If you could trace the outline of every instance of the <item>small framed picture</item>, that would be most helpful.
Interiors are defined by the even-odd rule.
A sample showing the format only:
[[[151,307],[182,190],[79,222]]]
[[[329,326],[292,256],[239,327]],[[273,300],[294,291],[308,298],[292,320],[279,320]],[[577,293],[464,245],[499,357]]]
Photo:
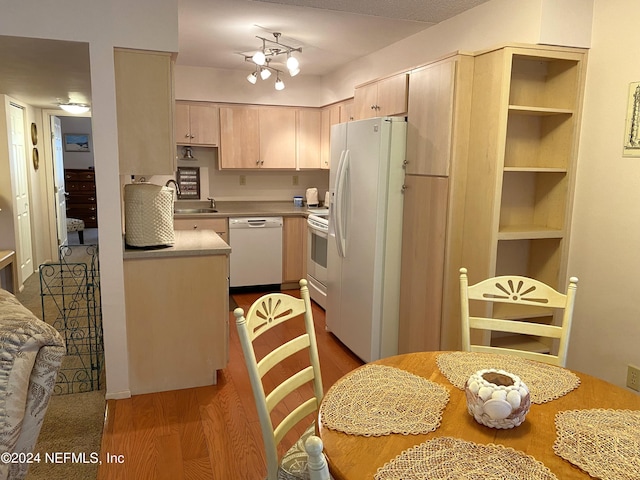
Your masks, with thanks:
[[[640,82],[632,82],[629,87],[627,107],[627,112],[624,143],[623,156],[630,157],[640,157]]]
[[[90,152],[90,144],[89,142],[90,138],[90,134],[64,134],[64,148],[66,152]]]

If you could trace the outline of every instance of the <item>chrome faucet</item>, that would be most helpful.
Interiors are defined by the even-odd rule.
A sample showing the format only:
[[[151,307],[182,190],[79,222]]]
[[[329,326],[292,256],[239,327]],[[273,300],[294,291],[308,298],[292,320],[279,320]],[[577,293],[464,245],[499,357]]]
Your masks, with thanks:
[[[211,209],[215,209],[216,205],[215,203],[215,199],[212,197],[207,197],[207,201],[208,199],[210,202],[210,207]]]
[[[166,187],[170,187],[168,186],[172,183],[175,187],[176,194],[179,195],[181,194],[180,189],[177,183],[174,179],[169,179],[165,184]]]

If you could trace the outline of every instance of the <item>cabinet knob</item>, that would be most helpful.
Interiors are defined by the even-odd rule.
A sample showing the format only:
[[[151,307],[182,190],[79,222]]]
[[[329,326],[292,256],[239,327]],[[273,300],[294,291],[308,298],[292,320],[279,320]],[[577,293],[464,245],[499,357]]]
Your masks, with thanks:
[[[403,166],[409,165],[407,164],[409,163],[408,160],[405,159],[403,162]]]
[[[190,138],[190,137],[189,133],[186,133],[185,136],[185,138]]]
[[[406,184],[403,184],[401,188],[402,193],[404,193],[408,187],[407,186]]]
[[[371,104],[370,109],[375,110],[376,109],[376,105],[372,105]]]
[[[198,226],[196,223],[193,227],[194,230],[198,228]]]

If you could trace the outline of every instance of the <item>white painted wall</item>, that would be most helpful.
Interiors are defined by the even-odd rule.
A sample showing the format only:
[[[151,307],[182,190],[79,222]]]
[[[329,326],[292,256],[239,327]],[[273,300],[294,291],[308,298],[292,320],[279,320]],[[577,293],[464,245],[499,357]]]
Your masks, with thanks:
[[[580,278],[568,358],[568,366],[600,377],[619,385],[626,385],[626,365],[630,363],[640,366],[640,278],[637,273],[640,266],[640,223],[638,211],[640,204],[640,158],[622,158],[622,150],[629,82],[640,82],[640,65],[634,52],[640,41],[640,31],[637,27],[637,20],[640,16],[640,3],[635,0],[595,0],[592,45],[588,60],[587,80],[579,155],[569,266],[568,272]]]
[[[41,2],[37,0],[24,0],[20,2],[3,2],[0,18],[0,33],[8,35],[88,42],[90,47],[94,154],[97,175],[98,211],[101,223],[100,234],[101,286],[108,399],[129,396],[128,362],[125,309],[123,283],[121,220],[120,202],[111,200],[120,197],[120,183],[118,161],[113,46],[176,52],[178,48],[178,29],[177,0],[111,0],[107,2],[86,2],[82,0],[61,0],[54,2]],[[69,18],[74,19],[73,28],[69,28]]]
[[[86,169],[94,167],[94,151],[92,131],[91,121],[91,117],[60,116],[62,134],[89,134],[89,152],[78,152],[72,151],[68,152],[63,149],[64,169]]]

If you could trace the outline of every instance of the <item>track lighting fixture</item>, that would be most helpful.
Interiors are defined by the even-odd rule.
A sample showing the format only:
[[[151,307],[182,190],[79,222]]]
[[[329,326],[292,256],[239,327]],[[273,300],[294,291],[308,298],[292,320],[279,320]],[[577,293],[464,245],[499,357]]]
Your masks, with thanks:
[[[256,71],[247,76],[247,80],[252,84],[256,84],[258,73],[263,81],[268,79],[274,71],[276,75],[275,87],[277,91],[284,89],[284,83],[280,77],[282,70],[270,66],[269,62],[273,60],[277,60],[280,55],[286,55],[286,61],[284,62],[291,78],[300,72],[298,57],[293,56],[293,52],[303,53],[301,47],[293,47],[280,43],[281,32],[273,32],[274,40],[258,36],[255,37],[262,40],[262,47],[251,55],[244,55],[245,60],[254,63],[257,67]]]
[[[285,87],[284,83],[279,77],[279,75],[278,74],[275,84],[275,89],[279,91],[284,89]]]

